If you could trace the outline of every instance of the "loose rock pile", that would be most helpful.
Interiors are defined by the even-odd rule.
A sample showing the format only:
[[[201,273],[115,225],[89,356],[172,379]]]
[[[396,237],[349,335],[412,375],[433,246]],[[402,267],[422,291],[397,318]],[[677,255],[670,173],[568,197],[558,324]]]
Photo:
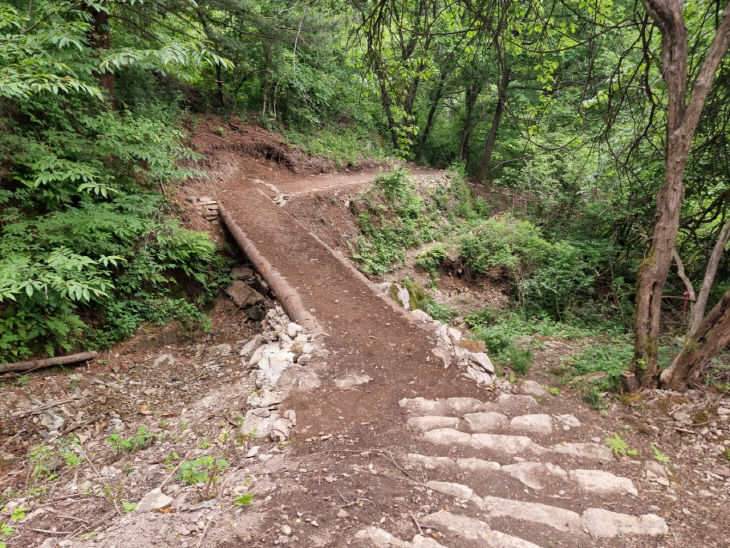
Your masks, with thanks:
[[[187,200],[199,209],[201,216],[210,222],[218,218],[218,205],[216,201],[206,195],[199,198],[190,195]]]
[[[381,291],[380,296],[390,295],[396,303],[407,310],[430,329],[435,332],[437,344],[432,353],[443,360],[445,367],[449,367],[452,363],[456,363],[464,371],[464,375],[482,386],[493,386],[499,383],[494,367],[486,351],[486,347],[483,341],[464,338],[459,330],[448,326],[434,319],[424,311],[414,307],[407,288],[397,283],[385,282],[377,285]]]
[[[482,386],[494,386],[500,383],[496,376],[494,367],[486,351],[484,342],[470,339],[464,338],[459,330],[447,326],[432,318],[425,312],[421,310],[415,310],[410,313],[432,328],[437,338],[437,343],[432,353],[443,360],[446,368],[454,363],[464,370],[464,375]]]
[[[288,439],[292,428],[296,425],[296,416],[294,411],[290,409],[281,414],[277,410],[285,395],[282,391],[276,389],[278,381],[287,369],[294,366],[301,367],[311,362],[315,349],[313,342],[313,335],[305,333],[303,327],[291,321],[278,304],[274,309],[268,311],[262,323],[264,332],[250,340],[240,351],[242,365],[256,371],[256,385],[259,390],[248,397],[247,403],[254,408],[247,412],[242,428],[243,433],[269,437],[273,441],[281,442]]]

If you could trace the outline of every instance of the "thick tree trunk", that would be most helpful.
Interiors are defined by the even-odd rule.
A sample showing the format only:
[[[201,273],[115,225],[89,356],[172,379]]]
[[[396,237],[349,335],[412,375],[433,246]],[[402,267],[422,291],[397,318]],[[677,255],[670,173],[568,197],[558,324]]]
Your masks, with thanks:
[[[705,271],[703,282],[692,311],[690,324],[688,332],[690,338],[698,331],[705,313],[708,298],[725,248],[730,238],[730,220],[728,220],[722,229],[713,249]]]
[[[660,329],[662,292],[673,258],[673,253],[679,226],[681,207],[684,195],[683,177],[687,151],[683,148],[689,148],[670,136],[670,142],[667,147],[667,158],[681,159],[674,162],[667,161],[665,181],[658,194],[654,233],[650,250],[640,267],[636,299],[635,345],[634,354],[634,371],[642,387],[655,386],[658,372],[658,340]]]
[[[680,354],[675,358],[671,366],[661,374],[661,387],[677,390],[685,390],[690,378],[696,378],[707,366],[713,357],[723,350],[730,342],[730,291],[729,289],[711,311],[692,337],[688,340]]]
[[[110,41],[109,12],[99,10],[90,6],[89,11],[92,17],[92,23],[91,40],[98,54],[101,54],[102,50],[109,49],[110,45]],[[100,87],[107,92],[109,102],[114,105],[114,74],[110,72],[96,74]]]
[[[668,90],[667,123],[667,135],[664,182],[657,195],[654,231],[649,252],[640,267],[637,287],[633,368],[643,387],[654,386],[658,378],[658,343],[660,327],[662,293],[672,261],[672,255],[676,242],[684,193],[683,176],[692,138],[696,130],[701,112],[712,85],[717,68],[730,43],[730,4],[728,5],[693,86],[689,102],[687,102],[688,80],[688,56],[687,33],[682,14],[683,0],[642,0],[645,8],[662,33],[662,76]]]
[[[477,174],[477,180],[481,181],[488,173],[488,169],[495,143],[505,104],[507,88],[510,81],[510,71],[509,67],[505,65],[501,73],[498,85],[498,99],[484,152],[480,164]]]

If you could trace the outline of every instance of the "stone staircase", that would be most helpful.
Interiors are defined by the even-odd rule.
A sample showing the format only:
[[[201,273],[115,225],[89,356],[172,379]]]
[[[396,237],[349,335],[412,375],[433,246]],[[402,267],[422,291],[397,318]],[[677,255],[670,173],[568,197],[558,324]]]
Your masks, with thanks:
[[[452,504],[439,511],[412,517],[420,532],[412,540],[403,540],[376,526],[361,529],[354,537],[360,546],[384,547],[507,547],[522,548],[542,546],[635,546],[652,545],[669,531],[664,519],[654,514],[635,512],[642,507],[638,491],[632,480],[615,472],[619,465],[608,447],[596,441],[580,442],[558,441],[567,430],[580,429],[581,423],[573,414],[541,414],[538,400],[529,395],[502,393],[491,403],[465,397],[433,399],[409,398],[400,400],[399,405],[408,415],[407,424],[413,433],[415,447],[433,449],[402,455],[405,469],[425,487],[452,499]]]

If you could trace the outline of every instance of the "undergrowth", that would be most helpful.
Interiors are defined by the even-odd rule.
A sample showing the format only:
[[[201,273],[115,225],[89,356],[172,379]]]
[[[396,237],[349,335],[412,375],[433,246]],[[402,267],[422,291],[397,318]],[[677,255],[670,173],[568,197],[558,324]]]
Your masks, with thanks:
[[[402,167],[380,176],[374,187],[356,199],[360,235],[349,243],[353,257],[366,274],[382,275],[403,264],[408,249],[425,248],[416,256],[415,266],[429,273],[434,280],[438,278],[439,272],[448,262],[467,276],[492,274],[493,268],[508,285],[516,302],[531,312],[544,312],[560,320],[573,309],[591,300],[594,295],[595,273],[607,256],[605,243],[575,240],[548,240],[538,227],[509,213],[489,217],[490,209],[483,199],[476,199],[458,169],[450,172],[450,183],[419,186]]]
[[[192,332],[210,327],[202,308],[225,281],[223,261],[207,233],[184,229],[173,215],[174,211],[157,189],[173,180],[192,176],[197,172],[179,166],[179,160],[195,158],[192,152],[182,144],[183,132],[169,125],[170,111],[153,105],[139,112],[91,112],[70,123],[57,105],[38,96],[27,107],[29,112],[45,108],[45,116],[37,122],[37,133],[18,131],[0,136],[0,152],[14,159],[2,177],[0,200],[0,362],[18,360],[42,353],[52,355],[78,348],[101,348],[130,336],[141,323],[177,320]],[[6,125],[16,126],[15,120],[5,120]]]

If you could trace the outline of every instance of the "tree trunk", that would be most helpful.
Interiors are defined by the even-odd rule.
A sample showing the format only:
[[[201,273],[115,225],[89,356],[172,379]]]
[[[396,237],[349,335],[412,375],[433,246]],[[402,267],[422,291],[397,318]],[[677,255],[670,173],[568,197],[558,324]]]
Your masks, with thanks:
[[[420,161],[424,152],[425,144],[432,128],[435,115],[443,93],[445,83],[448,73],[443,71],[433,97],[429,111],[425,128],[424,129],[420,136],[418,149],[415,158],[416,162]]]
[[[510,68],[505,64],[502,70],[498,87],[498,99],[484,152],[477,174],[477,180],[481,181],[488,172],[488,168],[495,142],[504,108],[506,97],[506,93],[510,80]]]
[[[685,99],[689,88],[687,30],[682,16],[683,0],[642,0],[645,8],[662,33],[662,76],[667,88],[668,95],[664,182],[657,195],[654,230],[650,249],[640,267],[637,286],[633,370],[640,379],[641,387],[654,386],[658,379],[658,343],[661,315],[661,299],[676,242],[684,193],[683,176],[692,138],[696,130],[701,112],[712,85],[717,68],[730,42],[730,3],[728,5],[694,83],[689,102]]]
[[[710,362],[712,358],[724,349],[730,342],[730,290],[728,290],[719,301],[701,324],[694,335],[689,339],[680,353],[674,360],[671,366],[662,373],[661,378],[662,387],[674,390],[685,390],[690,378],[696,378]]]
[[[465,92],[465,106],[466,110],[464,124],[462,131],[459,148],[458,158],[465,161],[468,166],[470,153],[470,149],[469,145],[473,123],[472,120],[474,107],[481,91],[481,84],[477,83],[467,85]]]
[[[109,14],[107,11],[99,10],[93,7],[89,7],[88,10],[92,17],[92,22],[91,41],[99,56],[103,51],[110,48]],[[110,72],[100,73],[96,72],[95,74],[98,80],[100,87],[107,92],[108,100],[112,106],[115,102],[114,85],[114,74]]]
[[[671,163],[667,160],[665,182],[658,194],[654,233],[650,250],[640,267],[636,299],[635,345],[634,352],[634,370],[642,387],[655,386],[658,369],[658,340],[660,328],[662,291],[672,262],[680,218],[681,207],[684,195],[683,176],[687,152],[676,137],[671,136],[667,148],[667,159],[672,158],[681,160]]]
[[[688,332],[689,337],[692,337],[698,330],[702,322],[707,304],[707,301],[725,248],[730,238],[730,220],[728,220],[722,229],[714,247],[707,265],[702,285],[697,297],[691,316],[691,320]]]
[[[387,89],[387,82],[384,68],[382,65],[382,59],[379,58],[377,62],[377,75],[379,83],[381,96],[381,101],[388,123],[394,150],[399,148],[398,136],[395,121],[392,113],[390,96]]]

